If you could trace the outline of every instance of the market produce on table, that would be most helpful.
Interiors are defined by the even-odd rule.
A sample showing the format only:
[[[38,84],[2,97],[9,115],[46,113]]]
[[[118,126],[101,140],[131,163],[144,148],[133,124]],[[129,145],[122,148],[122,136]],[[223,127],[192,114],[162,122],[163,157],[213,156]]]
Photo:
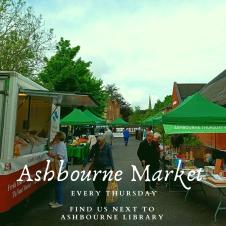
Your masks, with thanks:
[[[23,132],[16,134],[14,142],[14,156],[18,156],[27,154],[32,153],[41,152],[39,151],[44,151],[45,147],[45,146],[47,143],[47,138],[40,137],[36,135],[37,133],[38,132],[34,133],[34,131],[30,132]]]

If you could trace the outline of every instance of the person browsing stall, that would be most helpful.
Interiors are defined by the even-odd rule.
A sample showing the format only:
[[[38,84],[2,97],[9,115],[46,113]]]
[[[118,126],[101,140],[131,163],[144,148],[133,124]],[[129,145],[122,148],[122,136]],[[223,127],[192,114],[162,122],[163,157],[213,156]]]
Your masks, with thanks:
[[[50,145],[53,149],[53,151],[49,151],[48,154],[48,156],[56,160],[63,160],[62,169],[63,172],[67,167],[68,160],[67,153],[66,145],[64,142],[66,138],[66,136],[64,132],[57,132],[53,140],[50,144]],[[63,206],[64,196],[63,185],[63,181],[60,181],[56,180],[55,183],[55,200],[54,202],[50,202],[49,204],[51,207],[52,208],[57,208]]]
[[[141,142],[138,149],[137,153],[138,157],[141,162],[142,166],[145,167],[149,165],[149,178],[151,179],[151,183],[150,184],[152,189],[155,189],[156,187],[156,181],[153,181],[152,178],[153,174],[159,169],[159,143],[158,145],[159,136],[160,134],[155,133],[154,135],[152,131],[147,131],[146,138],[146,139]],[[150,191],[149,181],[145,181],[145,191]],[[146,172],[145,179],[147,179],[147,174]]]

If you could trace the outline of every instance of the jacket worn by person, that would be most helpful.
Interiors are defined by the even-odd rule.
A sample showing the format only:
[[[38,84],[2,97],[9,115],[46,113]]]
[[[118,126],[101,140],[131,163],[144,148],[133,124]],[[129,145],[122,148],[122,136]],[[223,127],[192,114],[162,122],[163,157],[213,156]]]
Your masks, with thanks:
[[[123,131],[123,134],[124,138],[129,138],[129,129],[128,131],[127,129]]]
[[[112,130],[107,130],[104,134],[104,136],[103,134],[106,144],[111,144],[112,146],[113,134],[111,131]]]
[[[159,149],[159,145],[157,142],[153,141],[152,140],[149,144],[146,138],[145,140],[144,139],[140,144],[137,153],[138,157],[140,161],[145,160],[146,164],[146,165],[150,165],[150,169],[154,170],[158,170],[159,166],[159,160],[160,156]]]
[[[91,150],[88,156],[83,163],[84,168],[85,167],[87,163],[90,159],[93,159],[94,163],[94,170],[101,170],[110,169],[114,170],[114,165],[112,155],[111,147],[110,145],[105,143],[102,150],[100,150],[98,143],[97,143],[93,145]]]

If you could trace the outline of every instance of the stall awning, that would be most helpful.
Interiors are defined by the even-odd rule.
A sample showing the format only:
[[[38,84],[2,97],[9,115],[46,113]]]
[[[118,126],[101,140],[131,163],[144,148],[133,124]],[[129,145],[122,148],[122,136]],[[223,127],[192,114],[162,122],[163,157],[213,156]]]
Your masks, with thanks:
[[[78,106],[93,107],[97,107],[97,104],[89,95],[85,94],[64,93],[62,92],[53,92],[45,90],[34,90],[24,89],[20,89],[19,91],[19,95],[35,96],[39,96],[48,97],[54,98],[54,104],[61,105],[59,106],[72,107]]]
[[[121,118],[119,118],[115,119],[114,121],[112,121],[111,125],[113,126],[117,126],[115,127],[120,126],[128,126],[128,122],[127,122]]]
[[[95,125],[95,121],[94,120],[90,118],[79,109],[74,109],[74,110],[62,119],[61,120],[61,125]]]
[[[86,109],[83,113],[85,114],[90,118],[95,121],[96,125],[105,125],[106,123],[107,122],[103,119],[97,116],[90,111]]]
[[[211,102],[201,95],[202,94],[197,93],[187,98],[186,98],[184,102],[176,108],[165,115],[163,115],[162,119],[164,127],[165,132],[168,134],[196,133],[226,133],[226,109],[216,104]]]
[[[143,121],[142,124],[145,126],[149,126],[162,125],[162,119],[163,113],[161,112],[157,113],[156,115],[152,116],[150,116]]]

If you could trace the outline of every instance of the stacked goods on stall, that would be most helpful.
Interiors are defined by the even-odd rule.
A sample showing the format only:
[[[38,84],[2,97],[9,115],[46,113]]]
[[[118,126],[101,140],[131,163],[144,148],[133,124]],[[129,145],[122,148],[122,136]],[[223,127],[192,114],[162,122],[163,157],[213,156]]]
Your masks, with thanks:
[[[45,150],[45,146],[46,148],[48,138],[39,137],[39,136],[32,134],[28,132],[22,132],[24,133],[20,133],[15,136],[14,151],[14,156],[18,156],[25,155],[27,154],[40,152]]]

